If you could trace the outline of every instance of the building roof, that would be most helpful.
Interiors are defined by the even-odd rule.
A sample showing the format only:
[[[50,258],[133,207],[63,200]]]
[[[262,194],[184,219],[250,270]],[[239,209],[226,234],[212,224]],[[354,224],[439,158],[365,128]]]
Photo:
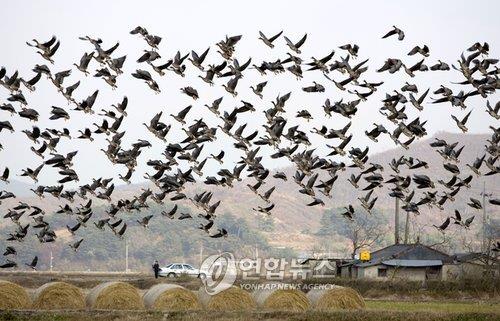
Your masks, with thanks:
[[[397,259],[394,259],[390,260],[382,261],[381,263],[388,266],[410,267],[425,267],[438,266],[442,266],[444,263],[440,260],[411,260]]]
[[[488,260],[494,262],[496,262],[496,258],[492,256],[488,256],[488,255],[484,253],[477,252],[475,253],[457,253],[453,255],[453,259],[457,262],[462,263],[467,262],[471,262],[483,260],[484,261]]]
[[[345,262],[352,261],[351,259],[339,258],[305,258],[303,259],[298,261],[299,264],[303,265],[307,264],[311,262],[320,261],[324,261],[339,262],[343,263]]]
[[[452,262],[454,258],[447,254],[432,248],[419,243],[414,244],[395,244],[379,250],[372,252],[370,261],[365,262],[358,260],[352,263],[354,266],[363,267],[382,264],[384,262],[412,261],[412,264],[418,264],[414,261],[421,261],[419,266],[436,266],[437,261],[440,261],[440,264]],[[430,265],[424,265],[426,264],[432,264]]]

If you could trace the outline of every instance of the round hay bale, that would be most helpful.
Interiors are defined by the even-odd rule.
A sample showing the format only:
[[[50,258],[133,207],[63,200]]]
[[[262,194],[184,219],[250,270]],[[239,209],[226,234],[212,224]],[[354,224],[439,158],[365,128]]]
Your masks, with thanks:
[[[49,310],[72,309],[81,309],[85,308],[85,300],[82,291],[76,286],[63,282],[50,282],[41,286],[34,292],[33,307],[34,309]]]
[[[198,297],[203,306],[210,310],[219,311],[223,311],[250,310],[256,307],[255,302],[250,293],[240,288],[235,286],[231,286],[231,287],[218,293],[214,295],[210,295],[206,292],[204,288],[200,288],[198,292]]]
[[[14,283],[6,281],[0,280],[0,310],[16,310],[29,308],[31,304],[31,300],[24,288]]]
[[[96,286],[87,294],[87,306],[94,309],[117,310],[137,310],[144,309],[143,303],[137,289],[133,286],[127,283],[121,282],[107,282]]]
[[[328,289],[312,289],[306,294],[315,309],[322,310],[354,309],[361,309],[365,307],[365,302],[362,296],[355,290],[351,288],[347,287],[335,286],[334,288]]]
[[[145,307],[151,309],[165,311],[183,311],[200,309],[201,306],[196,295],[191,291],[179,285],[173,284],[157,284],[149,289],[143,296],[143,299]]]
[[[275,310],[283,310],[297,312],[308,310],[310,306],[310,301],[304,293],[296,289],[287,288],[287,286],[279,283],[273,283],[269,284],[265,284],[264,288],[255,290],[253,294],[255,300],[260,307]]]

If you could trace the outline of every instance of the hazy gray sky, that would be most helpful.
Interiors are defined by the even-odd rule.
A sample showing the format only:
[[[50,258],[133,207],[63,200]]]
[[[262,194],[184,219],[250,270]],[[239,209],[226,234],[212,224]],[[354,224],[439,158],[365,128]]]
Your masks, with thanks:
[[[74,95],[79,102],[97,89],[101,91],[93,109],[98,111],[120,101],[125,94],[129,97],[128,116],[120,129],[127,131],[122,147],[127,148],[139,138],[150,139],[154,147],[142,153],[133,181],[142,181],[146,159],[160,158],[165,145],[146,130],[142,123],[147,122],[159,111],[165,111],[161,121],[175,123],[169,114],[175,114],[188,105],[194,105],[187,118],[188,123],[201,117],[212,127],[222,122],[202,106],[223,95],[221,109],[231,111],[243,99],[254,104],[258,112],[240,118],[235,128],[244,122],[250,123],[244,134],[249,134],[264,122],[262,111],[269,108],[276,95],[293,91],[286,108],[289,125],[299,124],[306,133],[313,127],[324,125],[330,128],[342,128],[349,120],[337,115],[329,119],[325,119],[321,106],[327,97],[332,101],[356,98],[338,90],[318,72],[306,73],[303,81],[298,81],[289,73],[262,77],[254,70],[247,70],[237,89],[239,95],[234,99],[220,86],[229,79],[217,80],[214,87],[210,87],[196,77],[201,73],[187,61],[187,75],[184,79],[169,71],[163,78],[151,72],[163,91],[157,96],[142,82],[129,75],[138,68],[150,70],[147,65],[135,62],[147,45],[140,37],[128,33],[138,25],[146,27],[150,33],[164,37],[159,49],[163,62],[173,57],[178,49],[184,54],[193,49],[199,53],[211,46],[206,64],[223,62],[214,44],[228,35],[242,34],[243,38],[237,46],[235,55],[242,63],[252,56],[253,63],[284,59],[288,50],[282,37],[277,40],[275,49],[270,49],[257,39],[259,30],[270,36],[284,29],[284,35],[296,41],[307,32],[309,36],[300,55],[308,62],[312,56],[320,58],[335,50],[334,60],[346,55],[338,46],[353,42],[360,46],[358,62],[370,57],[369,70],[363,77],[370,81],[385,81],[384,86],[361,105],[350,130],[355,137],[350,146],[369,146],[372,152],[393,148],[394,143],[386,138],[375,145],[362,134],[376,122],[394,128],[378,111],[384,94],[401,88],[405,81],[417,84],[421,92],[428,88],[435,89],[441,84],[460,89],[449,82],[463,80],[457,71],[420,73],[413,80],[402,71],[394,75],[374,73],[388,57],[400,58],[411,66],[421,58],[405,54],[416,45],[428,44],[431,54],[425,63],[431,65],[440,60],[455,63],[462,51],[477,41],[490,43],[490,57],[498,57],[500,22],[498,18],[500,2],[496,1],[251,1],[244,2],[226,1],[87,1],[78,3],[71,1],[9,1],[2,4],[4,30],[0,35],[0,64],[6,67],[9,75],[17,69],[26,79],[34,74],[30,71],[36,63],[47,63],[24,43],[33,38],[47,40],[54,34],[61,40],[61,46],[54,58],[56,62],[51,68],[54,73],[70,68],[85,53],[94,49],[89,43],[78,40],[79,36],[88,35],[102,38],[106,49],[119,41],[120,45],[112,57],[127,55],[123,75],[118,77],[118,89],[114,91],[101,79],[86,77],[75,69],[65,81],[66,86],[82,80]],[[92,177],[115,177],[126,172],[124,166],[113,166],[99,149],[106,147],[105,135],[99,135],[91,145],[88,141],[62,139],[57,151],[61,153],[78,150],[74,168],[80,175],[81,184],[89,182]],[[72,111],[70,121],[48,121],[50,106],[68,107],[66,101],[49,81],[42,79],[33,94],[24,91],[30,107],[39,111],[41,116],[37,126],[55,128],[67,127],[73,132],[86,127],[93,128],[92,122],[102,123],[99,117]],[[13,176],[24,168],[37,166],[41,160],[30,151],[31,143],[21,131],[35,124],[0,111],[0,120],[9,119],[17,130],[15,134],[1,132],[0,139],[5,148],[0,153],[0,169],[9,165]],[[449,112],[461,118],[467,113],[445,104],[429,105],[420,114],[422,120],[429,120],[426,126],[429,136],[440,130],[458,132]],[[467,124],[471,133],[486,133],[489,125],[498,126],[485,111],[485,103],[480,97],[467,100],[469,109],[474,110]],[[202,157],[224,148],[227,152],[227,168],[243,153],[232,148],[232,140],[220,132],[218,141],[206,145]],[[393,38],[382,40],[381,36],[390,29],[394,24],[405,31],[407,37],[401,42]],[[301,91],[302,87],[310,85],[314,79],[328,88],[325,93],[308,94]],[[269,82],[262,101],[252,93],[249,87],[265,80]],[[201,96],[195,103],[178,89],[188,85],[195,87]],[[308,123],[293,118],[299,109],[308,109],[315,119]],[[40,176],[42,184],[53,184],[56,171],[45,169]],[[174,143],[185,137],[177,123],[167,137]],[[270,167],[286,166],[287,161],[264,161]],[[410,120],[419,113],[408,103],[407,109]],[[8,95],[5,89],[0,87],[0,101],[4,102]],[[316,135],[309,134],[313,143],[325,145]],[[207,174],[219,164],[207,161]],[[93,71],[99,67],[94,60],[89,69]],[[345,79],[339,73],[333,73],[335,79]],[[498,99],[498,94],[491,98],[494,104]]]

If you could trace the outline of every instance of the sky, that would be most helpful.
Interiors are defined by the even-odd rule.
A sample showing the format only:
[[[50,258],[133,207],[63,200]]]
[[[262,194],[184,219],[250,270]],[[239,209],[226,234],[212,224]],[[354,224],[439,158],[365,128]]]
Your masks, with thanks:
[[[359,61],[369,58],[369,69],[364,78],[373,82],[384,81],[384,85],[365,102],[361,104],[350,131],[355,136],[350,146],[369,146],[372,153],[394,148],[393,142],[387,138],[375,145],[362,134],[376,123],[383,123],[389,130],[395,128],[378,111],[385,94],[398,90],[406,81],[416,84],[421,92],[438,88],[442,84],[459,91],[459,86],[449,83],[463,80],[457,71],[420,73],[412,79],[402,71],[394,75],[375,73],[387,58],[398,58],[413,66],[421,57],[405,55],[416,45],[429,45],[431,53],[425,64],[431,65],[441,60],[450,64],[455,62],[463,51],[477,41],[490,43],[490,57],[498,57],[500,21],[497,16],[500,6],[499,1],[414,1],[408,2],[390,1],[255,1],[238,3],[234,1],[87,1],[77,4],[71,1],[34,1],[9,1],[2,4],[4,32],[0,33],[0,66],[6,66],[9,75],[18,70],[23,78],[31,78],[33,65],[48,63],[24,42],[34,39],[45,41],[55,34],[62,43],[54,57],[55,65],[49,65],[53,73],[68,69],[86,52],[92,51],[94,46],[77,38],[86,35],[103,39],[104,49],[120,43],[112,57],[127,55],[123,75],[118,77],[117,89],[113,90],[101,79],[85,76],[73,67],[72,75],[65,80],[64,86],[83,81],[73,95],[79,102],[99,88],[99,95],[94,108],[96,112],[120,101],[125,94],[129,99],[128,114],[120,130],[127,130],[122,145],[125,149],[140,138],[149,140],[154,146],[142,153],[132,182],[144,181],[143,174],[152,171],[145,166],[146,160],[160,158],[166,145],[150,134],[144,126],[156,113],[163,111],[162,121],[173,124],[173,128],[167,137],[169,142],[177,142],[185,137],[179,125],[168,115],[177,113],[188,105],[194,105],[187,117],[188,124],[201,117],[211,126],[220,125],[220,121],[203,106],[224,95],[221,110],[230,111],[244,100],[256,105],[257,113],[242,115],[234,128],[246,122],[248,126],[244,133],[248,135],[255,129],[264,134],[261,126],[265,120],[262,111],[272,106],[271,101],[279,94],[293,93],[287,108],[288,126],[297,125],[307,133],[314,127],[342,128],[349,120],[337,115],[329,119],[325,118],[321,107],[327,97],[333,102],[341,99],[352,100],[352,96],[340,91],[317,72],[306,73],[300,82],[289,73],[261,77],[256,70],[247,70],[237,89],[239,95],[234,99],[221,87],[227,80],[218,79],[212,88],[197,77],[201,73],[186,60],[187,74],[184,79],[169,71],[163,78],[151,71],[163,91],[157,96],[143,82],[130,76],[137,68],[150,70],[149,66],[135,62],[149,46],[139,37],[128,33],[138,25],[163,38],[159,48],[162,63],[172,58],[178,50],[184,54],[194,50],[199,53],[211,47],[206,63],[223,62],[214,44],[226,36],[244,35],[234,54],[241,63],[252,57],[252,63],[284,59],[288,50],[282,37],[276,40],[276,48],[270,49],[257,39],[259,30],[270,36],[282,30],[286,36],[295,41],[308,34],[301,56],[307,62],[311,57],[322,58],[335,49],[334,60],[347,55],[338,46],[350,43],[360,45]],[[474,110],[467,124],[470,133],[487,133],[489,125],[499,126],[485,111],[485,102],[479,98],[469,99],[467,112],[451,107],[447,104],[426,105],[421,114],[408,104],[407,109],[410,121],[418,115],[425,121],[429,137],[440,131],[459,132],[449,114],[462,118],[468,111]],[[61,140],[57,152],[64,154],[77,149],[74,168],[80,176],[80,185],[98,177],[116,177],[127,172],[123,166],[113,166],[99,149],[106,148],[105,136],[100,134],[92,144],[86,140]],[[49,81],[41,79],[34,94],[24,91],[30,107],[39,111],[41,118],[36,125],[42,128],[69,128],[72,133],[101,122],[99,116],[72,112],[70,121],[48,119],[51,106],[72,108]],[[41,160],[29,150],[32,144],[21,131],[35,124],[0,110],[0,120],[10,120],[17,133],[0,132],[0,143],[5,147],[0,153],[0,171],[7,165],[14,177],[24,168],[37,166]],[[232,148],[233,141],[220,132],[218,141],[206,145],[201,157],[226,150],[226,167],[231,169],[243,153]],[[404,30],[407,37],[402,41],[380,38],[395,25]],[[272,160],[268,157],[271,150],[263,148],[264,164],[271,169],[291,165],[285,160]],[[39,177],[42,184],[53,184],[58,176],[54,169],[44,169]],[[326,86],[326,93],[303,93],[301,88],[312,84],[314,80]],[[252,93],[248,86],[268,80],[262,101]],[[180,88],[191,85],[198,90],[201,99],[194,101],[180,93]],[[315,119],[309,122],[292,117],[301,109],[308,109]],[[318,152],[326,154],[325,141],[309,133],[313,145],[319,145]],[[213,174],[219,167],[218,162],[207,162],[205,174]],[[4,102],[9,94],[0,87],[0,102]],[[89,66],[92,71],[99,67],[95,61]],[[497,94],[491,97],[493,105],[499,99]],[[346,77],[335,72],[334,79]]]

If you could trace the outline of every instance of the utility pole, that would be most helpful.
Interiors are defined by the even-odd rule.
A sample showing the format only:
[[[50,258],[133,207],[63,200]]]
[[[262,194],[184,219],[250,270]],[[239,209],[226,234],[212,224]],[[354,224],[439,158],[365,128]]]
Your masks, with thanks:
[[[490,247],[487,241],[487,233],[486,228],[488,219],[486,205],[487,205],[486,198],[492,196],[492,194],[487,194],[486,191],[486,185],[483,181],[483,185],[482,200],[483,215],[482,220],[482,239],[481,250],[483,253],[487,252],[489,247]]]
[[[203,243],[201,243],[200,246],[199,262],[199,265],[200,267],[203,262]]]
[[[486,194],[485,183],[483,180],[482,204],[483,209],[482,226],[482,242],[481,251],[484,253],[486,249]]]
[[[126,239],[125,242],[125,272],[128,273],[129,271],[128,254],[128,239]]]
[[[395,231],[394,229],[395,244],[399,244],[399,199],[397,196],[395,199]]]
[[[404,240],[404,244],[408,244],[409,225],[410,215],[408,211],[407,210],[406,217],[405,227]]]
[[[50,272],[54,271],[53,270],[53,254],[51,249],[50,254]]]

